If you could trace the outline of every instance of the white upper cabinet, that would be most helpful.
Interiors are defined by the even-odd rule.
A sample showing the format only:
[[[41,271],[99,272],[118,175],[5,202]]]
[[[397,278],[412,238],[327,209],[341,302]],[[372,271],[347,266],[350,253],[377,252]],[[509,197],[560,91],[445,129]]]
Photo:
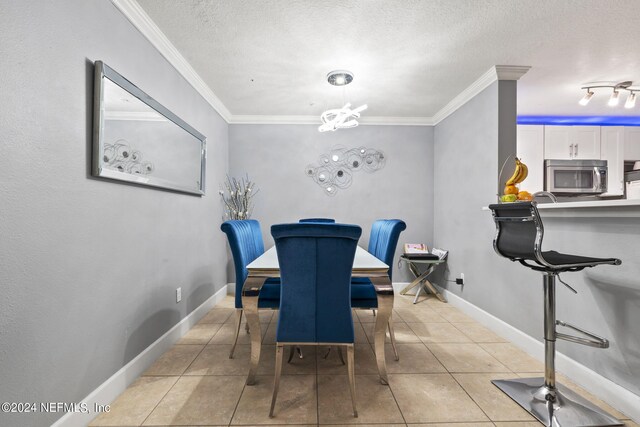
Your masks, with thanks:
[[[619,196],[624,194],[624,173],[625,141],[625,127],[619,126],[607,126],[601,128],[601,160],[607,160],[608,171],[607,192],[602,195],[609,196]]]
[[[547,159],[600,159],[600,126],[544,126],[544,157]]]
[[[544,125],[517,125],[517,157],[527,165],[529,173],[527,178],[520,185],[520,189],[528,191],[533,194],[544,189],[543,175],[544,169]]]
[[[625,127],[624,130],[625,133],[624,138],[624,160],[640,161],[640,127]]]

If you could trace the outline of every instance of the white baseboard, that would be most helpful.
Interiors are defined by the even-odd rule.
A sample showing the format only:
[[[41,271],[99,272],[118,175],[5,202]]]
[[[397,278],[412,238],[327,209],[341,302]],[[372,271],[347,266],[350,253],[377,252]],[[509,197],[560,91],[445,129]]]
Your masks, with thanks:
[[[640,423],[640,397],[623,387],[602,376],[594,371],[561,353],[556,352],[556,369],[576,383],[634,420]],[[474,305],[455,294],[438,286],[438,288],[447,299],[448,303],[457,308],[494,332],[514,344],[539,361],[544,362],[544,345],[542,341],[537,340],[487,312]]]
[[[107,402],[112,402],[158,358],[172,346],[201,319],[204,315],[227,295],[227,284],[218,291],[138,355],[88,395],[81,402],[86,403],[89,408],[93,408],[94,404],[103,405]],[[69,412],[53,424],[52,427],[83,427],[89,424],[98,414],[92,412],[88,414]]]
[[[235,290],[236,285],[235,282],[231,283],[231,282],[227,284],[227,294],[230,295],[234,295],[234,297],[236,293]]]

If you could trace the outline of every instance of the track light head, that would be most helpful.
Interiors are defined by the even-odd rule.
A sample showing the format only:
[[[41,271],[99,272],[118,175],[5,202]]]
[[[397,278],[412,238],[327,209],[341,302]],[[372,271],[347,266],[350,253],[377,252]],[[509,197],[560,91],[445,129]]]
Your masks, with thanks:
[[[585,95],[579,102],[580,105],[585,106],[589,103],[590,99],[593,97],[594,93],[588,87],[587,92]]]
[[[619,101],[619,92],[615,87],[609,99],[608,104],[609,106],[614,107],[618,105]]]
[[[635,92],[631,91],[625,103],[624,107],[627,109],[629,109],[634,108],[636,100],[636,96]]]

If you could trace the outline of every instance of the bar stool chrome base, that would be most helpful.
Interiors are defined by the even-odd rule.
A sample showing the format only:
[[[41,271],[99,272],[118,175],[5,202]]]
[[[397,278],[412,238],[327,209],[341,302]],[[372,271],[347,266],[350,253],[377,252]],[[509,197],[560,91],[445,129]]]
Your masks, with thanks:
[[[545,380],[542,376],[535,378],[524,378],[505,380],[493,380],[492,382],[519,405],[547,427],[608,426],[615,426],[624,425],[621,421],[602,410],[573,391],[560,384],[556,384],[555,391],[551,390],[545,386]],[[551,396],[555,393],[555,399]]]

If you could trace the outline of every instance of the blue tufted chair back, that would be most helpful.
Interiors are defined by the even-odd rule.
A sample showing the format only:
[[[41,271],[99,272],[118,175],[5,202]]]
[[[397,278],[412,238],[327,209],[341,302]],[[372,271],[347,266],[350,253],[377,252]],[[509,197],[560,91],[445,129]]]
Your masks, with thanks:
[[[388,272],[390,279],[392,275],[393,260],[400,233],[407,228],[404,221],[396,219],[383,219],[375,221],[372,225],[368,247],[368,251],[389,266]]]
[[[224,222],[221,226],[221,230],[226,233],[232,253],[234,262],[236,281],[235,308],[242,308],[241,294],[243,285],[248,274],[247,265],[264,253],[264,245],[259,222],[255,220],[230,220]]]
[[[304,218],[306,219],[301,219],[300,218],[299,223],[336,223],[335,219],[329,218]]]
[[[281,287],[280,309],[276,337],[277,342],[301,342],[354,343],[354,333],[351,306],[351,274],[358,240],[361,235],[361,227],[354,225],[307,223],[299,224],[281,224],[272,226],[271,231],[274,238],[280,267]]]

